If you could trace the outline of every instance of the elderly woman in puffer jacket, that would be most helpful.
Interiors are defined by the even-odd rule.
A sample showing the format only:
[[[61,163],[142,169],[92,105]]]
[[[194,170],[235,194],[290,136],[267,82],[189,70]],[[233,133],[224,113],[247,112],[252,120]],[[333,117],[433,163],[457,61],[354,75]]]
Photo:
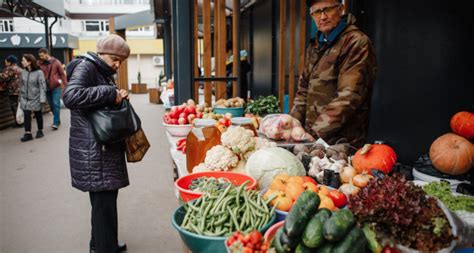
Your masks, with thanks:
[[[37,128],[36,138],[40,138],[44,136],[43,131],[42,133],[43,127],[42,106],[46,101],[46,84],[43,72],[40,69],[34,56],[30,54],[24,54],[21,62],[24,68],[22,71],[20,94],[20,104],[21,108],[24,112],[24,123],[25,133],[21,140],[23,142],[34,140],[31,131],[31,114],[34,113],[37,124]]]
[[[98,40],[96,45],[97,53],[90,52],[71,61],[67,68],[68,84],[65,89],[63,97],[64,105],[71,110],[71,123],[69,143],[69,155],[72,186],[78,189],[89,193],[92,210],[91,217],[92,232],[89,244],[91,253],[114,253],[126,251],[126,244],[118,242],[118,226],[117,203],[118,194],[120,189],[129,185],[129,181],[125,157],[125,146],[123,142],[101,145],[95,140],[91,125],[87,118],[88,113],[93,110],[119,104],[128,97],[128,92],[124,89],[118,89],[113,78],[123,61],[127,59],[130,53],[130,49],[126,42],[121,37],[112,34]]]

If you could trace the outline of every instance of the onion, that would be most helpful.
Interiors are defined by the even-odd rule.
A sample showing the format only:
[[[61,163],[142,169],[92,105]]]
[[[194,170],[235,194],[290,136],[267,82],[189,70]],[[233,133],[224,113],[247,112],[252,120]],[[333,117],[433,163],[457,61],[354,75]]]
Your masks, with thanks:
[[[351,179],[357,175],[357,172],[355,168],[351,166],[346,166],[340,170],[340,178],[343,183],[349,183]]]
[[[354,185],[361,188],[366,187],[369,182],[369,181],[374,177],[368,174],[364,173],[362,174],[361,174],[354,176],[352,180]]]
[[[296,127],[292,129],[291,134],[291,138],[295,141],[302,141],[306,133],[305,130],[301,127]]]
[[[360,191],[360,188],[350,183],[344,183],[339,189],[339,191],[345,194],[346,196],[355,195]]]

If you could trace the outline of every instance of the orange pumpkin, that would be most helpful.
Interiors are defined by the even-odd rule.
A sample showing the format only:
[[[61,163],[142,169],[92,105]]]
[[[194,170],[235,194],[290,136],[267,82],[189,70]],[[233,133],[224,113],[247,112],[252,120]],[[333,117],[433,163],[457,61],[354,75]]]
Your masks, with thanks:
[[[365,172],[371,174],[371,169],[377,169],[382,171],[385,173],[389,173],[392,169],[397,160],[397,156],[394,150],[390,146],[383,144],[366,144],[363,148],[359,149],[354,156],[352,160],[352,164],[355,169],[360,173]]]
[[[453,132],[465,138],[470,139],[474,139],[474,113],[471,113],[466,111],[462,111],[457,113],[451,118],[450,125]]]
[[[468,172],[474,165],[474,145],[466,139],[453,133],[448,133],[436,139],[431,145],[429,155],[434,167],[445,174],[454,175],[460,175]]]

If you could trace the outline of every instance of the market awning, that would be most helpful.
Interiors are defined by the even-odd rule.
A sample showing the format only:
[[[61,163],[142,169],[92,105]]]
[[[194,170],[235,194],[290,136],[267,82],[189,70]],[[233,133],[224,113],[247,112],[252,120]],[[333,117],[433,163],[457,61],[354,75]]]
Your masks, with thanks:
[[[127,28],[131,28],[147,26],[154,25],[155,23],[155,17],[153,13],[149,10],[148,10],[140,12],[131,14],[130,14],[118,16],[114,18],[115,26],[115,30],[122,30]]]
[[[0,49],[5,48],[42,48],[46,46],[46,41],[44,33],[0,33]],[[54,48],[67,48],[74,49],[79,48],[79,42],[78,37],[68,34],[54,34],[51,38],[51,43]]]
[[[25,17],[34,20],[38,21],[37,18],[54,17],[64,17],[65,15],[64,1],[56,0],[0,0],[1,4],[0,11],[0,17]]]

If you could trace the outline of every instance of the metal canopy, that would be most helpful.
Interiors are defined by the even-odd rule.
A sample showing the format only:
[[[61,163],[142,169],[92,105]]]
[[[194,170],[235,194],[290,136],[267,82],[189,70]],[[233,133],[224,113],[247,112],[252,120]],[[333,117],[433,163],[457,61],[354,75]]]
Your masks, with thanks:
[[[145,26],[154,25],[155,23],[155,18],[153,12],[149,10],[146,10],[141,12],[130,14],[129,14],[118,16],[114,18],[115,26],[115,30],[122,30],[128,28],[141,27]]]
[[[64,1],[56,0],[2,0],[0,10],[0,17],[24,17],[43,23],[45,18],[59,18],[65,16]]]

